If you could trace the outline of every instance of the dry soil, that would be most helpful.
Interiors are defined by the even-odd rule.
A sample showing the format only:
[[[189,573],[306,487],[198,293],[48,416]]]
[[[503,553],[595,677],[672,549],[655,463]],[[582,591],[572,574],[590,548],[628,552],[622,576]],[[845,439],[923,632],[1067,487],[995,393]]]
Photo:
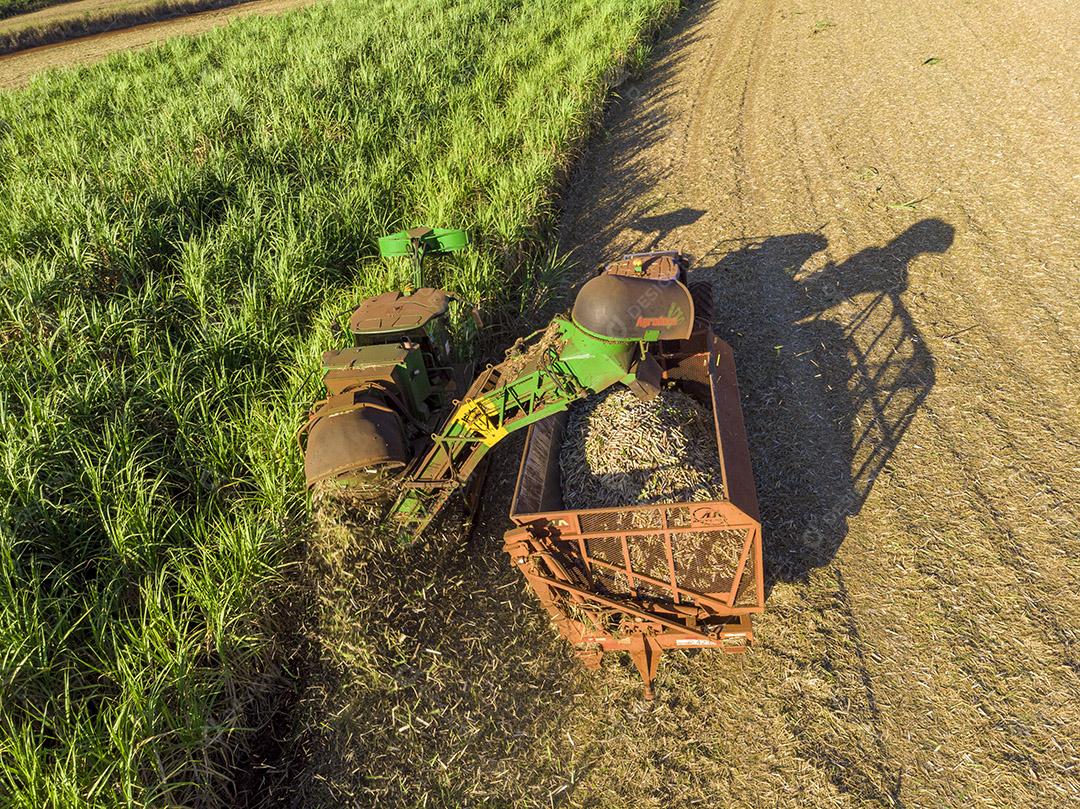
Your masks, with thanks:
[[[46,70],[99,61],[116,52],[141,48],[175,36],[198,34],[226,24],[234,19],[254,14],[275,14],[310,3],[315,0],[252,0],[233,6],[120,29],[20,51],[0,56],[0,90],[14,89],[28,84],[34,75]],[[10,27],[32,17],[42,17],[42,23],[48,23],[52,18],[70,14],[75,8],[91,15],[106,6],[118,5],[110,0],[83,0],[83,2],[50,7],[31,14],[5,20],[2,24]],[[141,3],[131,2],[133,8]]]

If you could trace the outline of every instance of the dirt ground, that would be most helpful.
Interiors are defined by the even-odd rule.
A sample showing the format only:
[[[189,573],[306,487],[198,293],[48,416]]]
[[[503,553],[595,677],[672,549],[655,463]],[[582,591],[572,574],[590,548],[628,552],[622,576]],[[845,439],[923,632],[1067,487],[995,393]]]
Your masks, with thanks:
[[[34,75],[46,70],[99,61],[115,52],[142,48],[175,36],[198,34],[226,24],[234,19],[254,14],[275,14],[310,3],[315,0],[249,0],[238,5],[84,37],[59,43],[37,47],[0,56],[0,90],[14,89],[28,84]],[[4,21],[9,26],[40,15],[58,15],[70,13],[73,8],[85,6],[86,14],[111,3],[107,0],[84,0],[80,2],[47,8],[33,14]],[[132,7],[144,4],[132,1]]]
[[[304,804],[664,807],[675,806],[1075,806],[1080,800],[1080,691],[1075,644],[1080,616],[1080,364],[1078,277],[1080,205],[1079,7],[1065,0],[918,0],[888,4],[707,0],[692,2],[659,43],[645,74],[624,83],[601,131],[571,178],[560,241],[588,264],[630,249],[681,248],[697,256],[695,275],[716,285],[716,328],[735,348],[764,523],[770,593],[754,650],[741,658],[706,652],[671,655],[661,664],[656,702],[645,703],[630,663],[611,659],[598,674],[581,671],[511,572],[499,548],[520,441],[500,451],[487,490],[482,526],[470,545],[382,558],[412,570],[407,586],[372,578],[372,551],[334,546],[320,588],[324,670],[304,699],[316,732],[299,746],[308,764],[293,780]]]

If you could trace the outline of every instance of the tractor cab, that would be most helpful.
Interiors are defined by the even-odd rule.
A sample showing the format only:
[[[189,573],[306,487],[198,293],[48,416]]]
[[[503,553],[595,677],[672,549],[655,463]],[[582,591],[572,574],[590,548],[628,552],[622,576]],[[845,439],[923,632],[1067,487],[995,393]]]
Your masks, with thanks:
[[[454,297],[447,291],[421,285],[421,270],[424,256],[446,254],[464,248],[469,243],[464,231],[424,227],[403,231],[379,239],[380,255],[411,258],[413,275],[404,292],[390,291],[364,300],[349,319],[352,346],[323,353],[322,362],[327,398],[314,406],[302,431],[306,433],[305,472],[309,487],[327,479],[364,486],[380,479],[382,474],[403,468],[435,424],[435,418],[460,386],[450,360],[449,332],[444,321]]]
[[[324,384],[331,394],[342,392],[347,388],[379,379],[392,381],[403,406],[412,417],[424,421],[434,408],[442,405],[440,393],[449,383],[449,351],[441,318],[447,312],[451,296],[443,290],[423,288],[410,295],[392,291],[366,300],[354,312],[350,319],[353,347],[325,352],[323,356]]]

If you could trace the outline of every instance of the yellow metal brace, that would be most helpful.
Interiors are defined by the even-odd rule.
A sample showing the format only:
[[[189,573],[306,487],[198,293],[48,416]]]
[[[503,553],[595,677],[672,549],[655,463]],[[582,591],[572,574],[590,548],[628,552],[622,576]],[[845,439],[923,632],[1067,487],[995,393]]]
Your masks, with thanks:
[[[465,401],[460,404],[451,422],[458,423],[480,437],[483,444],[490,448],[508,434],[507,428],[498,424],[497,418],[498,412],[497,406],[493,401],[483,398],[478,398]]]

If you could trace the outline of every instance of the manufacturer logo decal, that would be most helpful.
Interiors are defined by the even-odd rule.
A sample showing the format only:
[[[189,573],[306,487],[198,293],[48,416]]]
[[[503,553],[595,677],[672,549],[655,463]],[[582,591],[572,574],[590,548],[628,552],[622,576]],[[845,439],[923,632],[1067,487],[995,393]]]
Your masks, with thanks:
[[[685,315],[682,309],[677,303],[673,303],[669,308],[666,316],[659,316],[647,317],[639,315],[636,320],[636,326],[643,329],[648,328],[661,328],[670,327],[678,325],[684,321]]]
[[[645,328],[656,327],[660,328],[678,325],[679,320],[669,317],[638,317],[636,324],[638,328]]]
[[[713,506],[703,506],[693,510],[692,515],[692,520],[696,522],[725,525],[728,523],[728,519],[720,508]]]

